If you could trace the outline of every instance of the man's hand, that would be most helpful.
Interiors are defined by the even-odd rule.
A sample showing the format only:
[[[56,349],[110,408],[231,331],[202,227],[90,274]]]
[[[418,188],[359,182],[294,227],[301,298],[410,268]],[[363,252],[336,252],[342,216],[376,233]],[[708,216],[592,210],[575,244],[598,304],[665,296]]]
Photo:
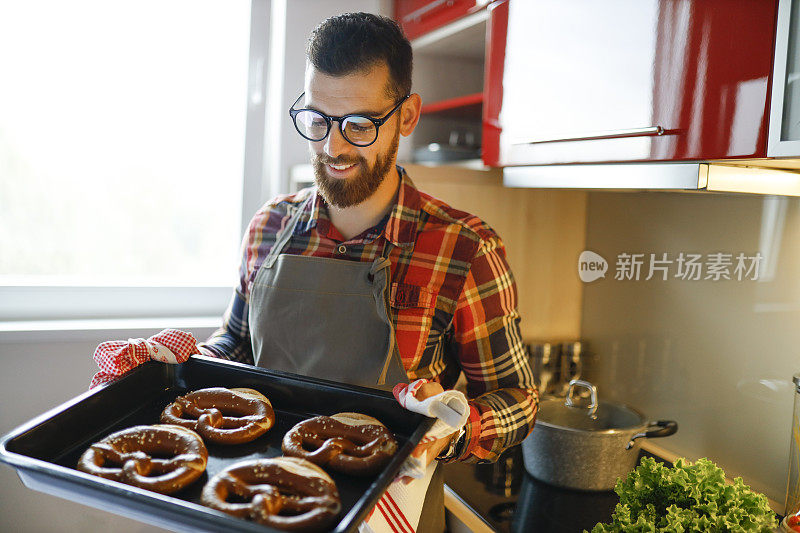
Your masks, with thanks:
[[[427,440],[423,439],[411,453],[412,456],[419,458],[425,454],[424,463],[426,467],[449,445],[452,439],[456,437],[457,431],[443,438]],[[416,399],[422,401],[445,391],[440,384],[435,382],[430,382],[422,385],[416,392],[414,396]],[[399,480],[405,484],[410,483],[414,479],[408,476],[403,476]]]

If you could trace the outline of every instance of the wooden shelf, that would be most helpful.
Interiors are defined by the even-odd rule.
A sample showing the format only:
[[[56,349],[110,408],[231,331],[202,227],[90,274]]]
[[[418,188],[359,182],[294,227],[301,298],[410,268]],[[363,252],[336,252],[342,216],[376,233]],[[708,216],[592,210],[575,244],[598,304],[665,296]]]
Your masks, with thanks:
[[[483,100],[483,93],[477,93],[448,99],[421,106],[421,113],[424,115],[433,115],[443,118],[464,118],[481,120],[481,116]]]

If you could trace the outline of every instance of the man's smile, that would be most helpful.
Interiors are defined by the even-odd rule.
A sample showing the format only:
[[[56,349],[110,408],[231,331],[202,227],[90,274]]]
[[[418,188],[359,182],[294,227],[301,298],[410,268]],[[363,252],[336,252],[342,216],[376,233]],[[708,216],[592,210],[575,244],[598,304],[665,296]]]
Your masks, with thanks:
[[[329,164],[328,166],[338,171],[344,171],[356,165],[354,164],[356,163],[352,163],[348,164],[340,164],[342,165]]]
[[[328,175],[332,178],[342,179],[349,176],[358,169],[358,162],[352,162],[350,163],[335,164],[329,163],[325,164],[326,170]]]

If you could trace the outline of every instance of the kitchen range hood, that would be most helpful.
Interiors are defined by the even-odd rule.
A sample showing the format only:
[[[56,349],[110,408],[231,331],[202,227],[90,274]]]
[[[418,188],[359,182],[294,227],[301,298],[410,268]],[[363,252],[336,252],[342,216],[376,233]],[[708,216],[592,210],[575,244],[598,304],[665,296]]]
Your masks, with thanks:
[[[800,160],[760,159],[757,160],[705,162],[590,164],[547,165],[507,167],[503,168],[503,184],[508,187],[547,188],[611,189],[634,190],[697,191],[795,196],[800,196]]]

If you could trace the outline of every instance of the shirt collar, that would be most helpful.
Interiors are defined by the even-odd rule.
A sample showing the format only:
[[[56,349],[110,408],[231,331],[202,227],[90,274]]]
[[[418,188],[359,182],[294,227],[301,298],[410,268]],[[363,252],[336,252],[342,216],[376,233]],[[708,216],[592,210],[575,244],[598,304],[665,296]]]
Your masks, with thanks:
[[[316,185],[311,188],[310,192],[311,198],[307,198],[302,205],[303,213],[301,221],[295,228],[294,233],[298,235],[307,233],[317,226],[321,216],[328,221],[327,210],[324,205],[324,202],[318,192]]]
[[[379,235],[380,227],[383,226],[382,235],[391,243],[402,248],[408,248],[413,247],[416,239],[421,201],[419,192],[403,168],[397,165],[397,170],[400,176],[400,183],[396,202],[391,209],[385,224],[383,220],[368,232],[368,240]],[[295,234],[304,234],[321,224],[330,224],[327,207],[316,186],[312,188],[313,201],[304,202],[302,209],[304,210],[303,220],[295,227]]]
[[[396,166],[400,176],[400,182],[397,201],[390,211],[390,216],[384,230],[384,236],[391,243],[402,248],[413,248],[416,240],[421,203],[419,192],[403,168]]]

